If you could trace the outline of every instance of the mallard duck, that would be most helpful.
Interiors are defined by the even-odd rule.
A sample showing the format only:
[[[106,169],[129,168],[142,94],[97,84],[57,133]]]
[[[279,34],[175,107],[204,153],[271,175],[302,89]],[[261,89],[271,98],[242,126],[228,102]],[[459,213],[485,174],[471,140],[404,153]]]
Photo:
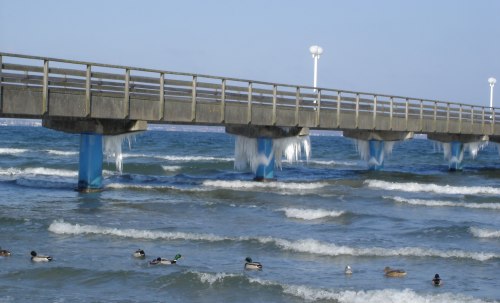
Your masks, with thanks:
[[[159,257],[149,262],[149,264],[154,265],[162,264],[163,265],[167,265],[176,264],[178,260],[182,257],[180,254],[176,254],[173,260],[171,260]]]
[[[52,257],[48,256],[39,256],[35,251],[31,251],[31,260],[34,262],[47,262],[52,261]]]
[[[245,261],[246,261],[244,268],[247,270],[262,270],[262,266],[263,267],[260,262],[253,262],[251,257],[246,257]]]
[[[145,258],[145,254],[144,250],[140,249],[136,250],[133,254],[133,257],[138,258]]]
[[[6,257],[7,256],[11,256],[11,252],[7,250],[3,249],[0,249],[0,256]]]
[[[440,278],[439,274],[435,274],[434,278],[432,280],[433,285],[436,286],[440,286],[442,282],[441,278]]]
[[[384,270],[386,276],[389,277],[402,277],[406,275],[407,274],[406,271],[399,269],[392,269],[389,267],[385,267]]]
[[[351,275],[353,272],[352,273],[352,269],[348,264],[345,268],[345,274],[347,275]]]

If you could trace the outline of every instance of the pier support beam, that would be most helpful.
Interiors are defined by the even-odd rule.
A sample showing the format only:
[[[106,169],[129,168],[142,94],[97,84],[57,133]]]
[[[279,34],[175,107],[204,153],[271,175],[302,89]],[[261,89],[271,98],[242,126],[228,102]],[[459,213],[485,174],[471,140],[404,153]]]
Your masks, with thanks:
[[[463,158],[465,149],[468,149],[469,151],[474,157],[483,144],[486,144],[489,138],[485,135],[480,135],[442,134],[428,134],[427,137],[430,140],[436,141],[442,143],[443,153],[445,158],[448,162],[450,171],[459,171],[463,169]]]
[[[358,151],[363,160],[367,161],[370,170],[379,170],[383,168],[385,155],[391,152],[395,142],[410,139],[413,137],[413,132],[372,131],[352,130],[344,130],[343,135],[355,140]]]
[[[259,137],[257,140],[258,160],[258,164],[254,180],[260,181],[274,180],[275,160],[273,146],[273,138]]]
[[[79,166],[78,188],[76,190],[84,192],[93,192],[101,189],[102,185],[102,162],[103,158],[102,145],[103,147],[102,139],[102,135],[98,134],[80,134],[80,141]]]

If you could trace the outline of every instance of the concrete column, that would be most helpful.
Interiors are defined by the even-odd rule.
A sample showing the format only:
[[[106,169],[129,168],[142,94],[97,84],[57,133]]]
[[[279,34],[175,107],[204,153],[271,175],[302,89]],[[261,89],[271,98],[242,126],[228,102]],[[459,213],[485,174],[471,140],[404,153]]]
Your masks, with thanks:
[[[265,137],[257,137],[258,160],[258,164],[254,180],[259,181],[264,181],[274,179],[275,160],[274,156],[273,147],[273,139]]]
[[[371,170],[379,170],[383,168],[384,156],[384,149],[385,141],[375,140],[370,140],[368,141],[369,145],[369,158],[368,163],[370,171]]]
[[[96,134],[82,133],[80,137],[79,172],[78,187],[78,191],[88,192],[100,190],[102,186],[102,174],[103,152],[102,153],[103,140],[101,134]]]
[[[450,151],[449,168],[451,171],[462,170],[463,168],[463,164],[464,147],[464,143],[463,143],[459,141],[454,141],[450,142]]]

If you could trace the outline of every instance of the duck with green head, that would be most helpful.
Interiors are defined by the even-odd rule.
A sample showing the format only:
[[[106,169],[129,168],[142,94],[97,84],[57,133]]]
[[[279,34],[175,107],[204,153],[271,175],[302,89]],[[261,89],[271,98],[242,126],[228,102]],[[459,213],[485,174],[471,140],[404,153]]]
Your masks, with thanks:
[[[263,267],[261,263],[259,262],[254,262],[251,257],[246,257],[245,261],[246,261],[244,268],[247,270],[262,270]]]
[[[160,265],[158,264],[167,265],[176,264],[178,260],[182,257],[180,254],[176,254],[174,258],[175,259],[167,259],[159,257],[149,262],[149,264],[154,265]]]

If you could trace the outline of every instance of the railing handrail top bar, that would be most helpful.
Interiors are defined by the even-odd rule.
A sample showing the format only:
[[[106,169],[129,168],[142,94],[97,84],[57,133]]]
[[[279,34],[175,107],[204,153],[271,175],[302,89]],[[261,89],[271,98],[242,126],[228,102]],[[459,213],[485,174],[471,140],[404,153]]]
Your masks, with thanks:
[[[468,106],[466,107],[490,108],[487,106],[482,106],[463,103],[417,98],[383,94],[336,89],[310,86],[286,84],[261,81],[236,78],[215,76],[210,75],[168,71],[156,69],[143,68],[128,66],[109,64],[105,64],[85,61],[61,59],[57,58],[10,53],[4,52],[0,52],[0,56],[14,57],[26,59],[43,60],[72,64],[98,66],[108,68],[113,68],[146,72],[159,73],[183,76],[194,76],[203,78],[216,79],[230,81],[244,82],[249,83],[285,87],[337,92],[337,93],[341,93],[355,94],[382,97],[413,100],[417,101],[442,103],[446,104]],[[496,110],[493,106],[492,111]]]

